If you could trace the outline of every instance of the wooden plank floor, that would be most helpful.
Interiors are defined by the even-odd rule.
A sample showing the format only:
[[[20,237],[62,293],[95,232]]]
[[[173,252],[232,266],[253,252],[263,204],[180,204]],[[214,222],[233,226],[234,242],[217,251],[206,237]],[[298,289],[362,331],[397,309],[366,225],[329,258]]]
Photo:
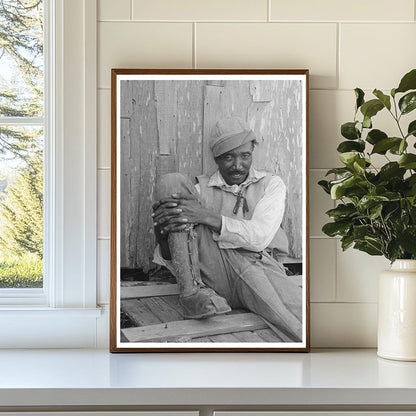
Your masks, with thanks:
[[[242,310],[234,310],[225,315],[212,317],[204,320],[184,319],[178,296],[178,288],[176,284],[157,282],[122,282],[121,293],[121,308],[124,315],[128,317],[132,326],[122,329],[122,339],[131,342],[187,342],[208,343],[215,342],[240,343],[248,342],[253,343],[282,342],[286,341],[283,335],[279,336],[258,315]]]

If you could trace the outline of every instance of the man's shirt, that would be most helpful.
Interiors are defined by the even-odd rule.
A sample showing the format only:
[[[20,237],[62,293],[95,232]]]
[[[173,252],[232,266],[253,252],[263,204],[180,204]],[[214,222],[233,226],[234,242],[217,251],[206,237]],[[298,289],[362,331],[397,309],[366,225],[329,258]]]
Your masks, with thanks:
[[[222,215],[222,224],[220,233],[213,232],[213,237],[221,249],[228,249],[243,248],[252,251],[259,252],[265,249],[270,244],[277,232],[282,222],[285,206],[286,187],[280,177],[276,176],[272,176],[265,189],[264,194],[255,207],[251,219],[234,218]],[[214,186],[227,192],[232,192],[236,196],[243,187],[248,187],[253,183],[266,176],[265,172],[255,170],[254,168],[250,168],[249,174],[245,181],[239,185],[228,185],[223,178],[218,170],[209,179],[208,186]],[[154,263],[167,266],[167,262],[161,255],[159,246],[156,246],[154,254]],[[200,186],[196,183],[195,188],[200,193]]]

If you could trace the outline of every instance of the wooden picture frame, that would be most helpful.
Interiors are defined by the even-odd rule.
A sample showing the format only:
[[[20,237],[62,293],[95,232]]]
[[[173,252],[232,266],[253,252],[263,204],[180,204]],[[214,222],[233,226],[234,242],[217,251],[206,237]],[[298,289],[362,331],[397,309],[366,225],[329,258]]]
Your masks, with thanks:
[[[308,70],[197,70],[113,69],[111,89],[112,144],[111,187],[111,263],[110,352],[216,352],[277,351],[308,352],[310,347],[308,160]],[[192,305],[186,304],[189,297],[184,295],[187,272],[177,278],[179,267],[188,261],[164,261],[163,249],[156,248],[157,267],[153,260],[156,245],[155,236],[167,223],[154,228],[153,207],[163,181],[195,177],[205,174],[196,187],[191,184],[196,212],[215,209],[216,224],[200,223],[183,232],[158,234],[162,246],[172,251],[173,238],[185,234],[195,290],[202,291],[196,295],[192,287]],[[218,206],[204,200],[209,189],[215,189],[215,202],[228,191],[226,198],[241,198],[234,207],[237,217],[230,220]],[[216,296],[221,296],[232,307],[230,312],[200,319],[194,302],[195,296],[209,303],[203,307],[223,313]],[[284,230],[283,237],[271,248],[259,249],[274,227],[279,228],[282,205],[285,210],[280,228]],[[244,141],[240,147],[228,140],[237,137],[232,126],[241,122]],[[244,158],[246,166],[229,174],[219,162],[232,163],[235,170]],[[214,259],[215,276],[210,279],[211,268],[205,265],[204,258]],[[257,139],[247,151],[246,133]],[[175,214],[178,221],[188,221],[185,206],[184,212]],[[173,205],[161,205],[165,212],[173,212]],[[219,166],[222,174],[217,173],[205,182]],[[201,282],[195,277],[201,265]],[[184,207],[184,199],[178,199],[177,206]],[[214,295],[207,289],[210,285],[215,287]],[[163,176],[176,171],[183,175]],[[187,198],[181,193],[170,198]],[[210,240],[202,242],[202,233]],[[197,253],[189,244],[197,244]],[[226,280],[228,289],[220,289]],[[216,160],[213,151],[218,153]]]

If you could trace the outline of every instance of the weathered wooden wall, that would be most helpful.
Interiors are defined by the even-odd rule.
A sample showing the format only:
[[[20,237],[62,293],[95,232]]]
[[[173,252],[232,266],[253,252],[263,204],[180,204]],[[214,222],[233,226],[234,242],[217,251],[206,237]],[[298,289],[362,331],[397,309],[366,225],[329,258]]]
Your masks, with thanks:
[[[155,182],[158,176],[168,172],[179,172],[194,177],[202,173],[212,174],[216,167],[209,148],[210,133],[217,119],[236,114],[246,120],[258,136],[260,143],[254,154],[254,167],[264,169],[280,174],[289,189],[283,226],[289,236],[291,256],[301,257],[301,217],[301,170],[302,132],[301,115],[302,107],[300,82],[293,81],[121,81],[121,109],[120,177],[121,215],[120,246],[121,267],[151,269],[154,244],[153,226],[150,215]]]

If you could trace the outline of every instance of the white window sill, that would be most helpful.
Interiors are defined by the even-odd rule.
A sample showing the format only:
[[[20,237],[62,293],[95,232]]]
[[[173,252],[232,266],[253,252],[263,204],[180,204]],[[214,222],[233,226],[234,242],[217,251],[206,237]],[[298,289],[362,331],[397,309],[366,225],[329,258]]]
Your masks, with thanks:
[[[0,350],[0,409],[27,409],[34,410],[42,408],[65,410],[71,406],[80,409],[123,409],[126,405],[138,410],[144,407],[153,408],[172,408],[180,406],[191,406],[195,409],[209,408],[240,408],[286,410],[307,406],[308,410],[364,409],[368,410],[401,409],[416,410],[416,363],[395,362],[377,358],[375,350],[316,350],[311,353],[229,353],[225,354],[183,353],[171,353],[111,354],[104,350],[65,350]]]
[[[0,308],[0,348],[95,348],[97,345],[98,322],[103,320],[101,317],[104,312],[101,308],[56,308],[34,307],[8,307],[4,306]]]
[[[87,318],[92,317],[97,318],[101,316],[102,310],[101,308],[52,308],[33,306],[28,305],[26,306],[21,306],[17,307],[9,306],[0,306],[0,319],[7,316],[12,317],[26,317],[32,319],[32,318],[47,317],[55,317],[59,315],[61,317],[83,317]]]

